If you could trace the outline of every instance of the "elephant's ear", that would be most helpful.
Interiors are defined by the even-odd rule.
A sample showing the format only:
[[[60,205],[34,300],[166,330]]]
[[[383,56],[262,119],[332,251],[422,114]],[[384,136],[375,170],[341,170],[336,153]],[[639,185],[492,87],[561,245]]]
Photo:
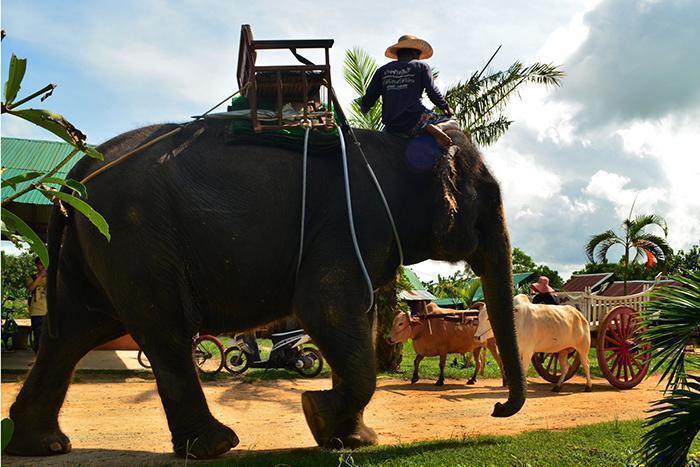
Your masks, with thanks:
[[[455,160],[457,146],[452,146],[448,152],[444,156],[440,158],[434,169],[435,180],[438,186],[436,203],[435,232],[438,238],[442,238],[448,235],[454,226],[455,219],[458,209],[457,196],[459,192],[457,188],[457,172]]]

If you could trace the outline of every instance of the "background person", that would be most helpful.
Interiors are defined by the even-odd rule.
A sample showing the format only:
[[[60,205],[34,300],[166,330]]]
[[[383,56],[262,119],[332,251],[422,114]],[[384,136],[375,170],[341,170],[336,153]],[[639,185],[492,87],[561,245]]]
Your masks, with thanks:
[[[29,311],[33,336],[33,351],[38,352],[43,323],[47,312],[46,287],[46,277],[47,271],[40,259],[37,257],[35,260],[36,274],[27,279],[27,287],[30,294],[29,305]]]
[[[554,290],[549,284],[549,278],[541,275],[536,283],[531,284],[531,291],[534,295],[532,299],[532,304],[542,304],[559,305],[560,301]]]

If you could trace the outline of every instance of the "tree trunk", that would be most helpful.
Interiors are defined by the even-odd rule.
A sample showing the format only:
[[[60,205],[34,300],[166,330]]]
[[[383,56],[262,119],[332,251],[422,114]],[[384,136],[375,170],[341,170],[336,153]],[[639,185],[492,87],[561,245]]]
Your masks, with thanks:
[[[629,247],[626,246],[625,250],[624,261],[624,274],[623,291],[623,295],[627,295],[627,282],[628,278],[629,256]]]
[[[398,372],[402,358],[403,344],[389,344],[387,340],[391,330],[394,318],[399,309],[397,297],[397,282],[395,278],[388,284],[377,291],[376,296],[377,315],[376,336],[376,352],[377,368],[379,372]]]

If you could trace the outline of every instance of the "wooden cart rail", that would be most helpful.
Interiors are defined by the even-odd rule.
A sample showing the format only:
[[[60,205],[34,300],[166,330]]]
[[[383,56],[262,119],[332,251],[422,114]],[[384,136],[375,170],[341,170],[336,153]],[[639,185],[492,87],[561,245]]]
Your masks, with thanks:
[[[635,310],[642,311],[644,305],[649,299],[648,293],[654,286],[653,284],[645,287],[642,292],[635,294],[623,296],[603,296],[591,293],[590,288],[586,288],[584,292],[570,292],[568,293],[562,292],[558,294],[562,297],[570,299],[564,303],[576,306],[577,304],[579,309],[588,320],[592,331],[597,331],[601,323],[611,309],[620,306],[626,306]]]

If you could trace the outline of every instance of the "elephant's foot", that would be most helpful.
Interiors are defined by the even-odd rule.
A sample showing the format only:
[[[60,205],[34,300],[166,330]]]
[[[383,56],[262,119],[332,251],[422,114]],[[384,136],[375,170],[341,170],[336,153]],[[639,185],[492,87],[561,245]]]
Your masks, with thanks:
[[[377,436],[374,430],[366,426],[363,421],[362,411],[344,416],[340,409],[341,404],[337,395],[331,391],[309,391],[302,394],[302,405],[307,422],[314,437],[319,446],[330,448],[347,448],[354,449],[359,447],[377,444]]]
[[[66,435],[62,433],[58,427],[52,429],[29,427],[25,427],[20,423],[16,423],[13,435],[9,444],[4,452],[11,455],[30,456],[47,456],[67,453],[71,451],[71,444],[69,439]]]
[[[190,435],[183,439],[178,439],[173,441],[174,451],[179,457],[195,459],[204,459],[216,457],[228,451],[238,445],[239,440],[234,431],[217,421],[213,419],[210,423],[199,429],[197,433]]]

